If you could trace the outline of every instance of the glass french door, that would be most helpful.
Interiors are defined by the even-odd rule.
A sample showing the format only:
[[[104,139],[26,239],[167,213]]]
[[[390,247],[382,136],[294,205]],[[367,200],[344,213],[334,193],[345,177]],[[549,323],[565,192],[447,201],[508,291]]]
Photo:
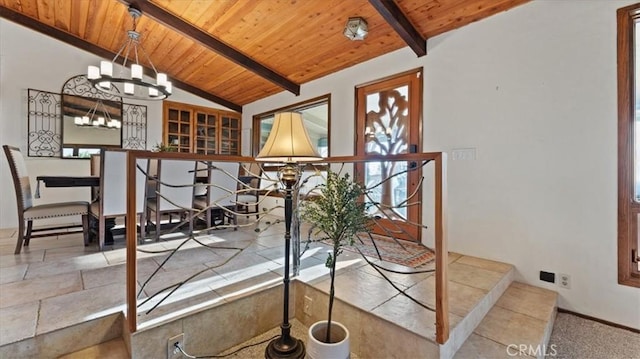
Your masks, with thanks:
[[[422,139],[421,126],[422,80],[421,82],[422,69],[418,69],[356,87],[356,155],[367,157],[377,157],[398,154],[420,152]],[[370,190],[368,201],[374,204],[368,208],[370,216],[375,217],[378,224],[374,229],[375,234],[419,242],[421,238],[421,195],[419,185],[422,171],[407,171],[417,163],[407,162],[375,161],[356,165],[356,178]]]

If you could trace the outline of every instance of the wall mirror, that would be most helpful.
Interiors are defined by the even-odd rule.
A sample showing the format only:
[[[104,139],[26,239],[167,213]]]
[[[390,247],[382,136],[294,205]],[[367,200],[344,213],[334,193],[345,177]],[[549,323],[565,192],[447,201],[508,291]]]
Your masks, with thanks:
[[[122,136],[123,106],[121,97],[103,93],[94,88],[83,74],[69,79],[63,87],[61,108],[62,124],[62,149],[61,154],[62,158],[83,158],[88,159],[94,153],[99,153],[101,148],[122,148]]]

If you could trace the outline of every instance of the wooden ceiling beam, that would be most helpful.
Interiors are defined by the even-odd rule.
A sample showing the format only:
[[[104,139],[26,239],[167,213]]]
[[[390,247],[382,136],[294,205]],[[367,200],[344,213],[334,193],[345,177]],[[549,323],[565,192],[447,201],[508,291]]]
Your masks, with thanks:
[[[134,1],[120,0],[124,3],[134,7],[142,11],[143,16],[147,16],[162,25],[172,29],[177,32],[211,50],[240,66],[270,81],[278,86],[291,92],[296,95],[300,95],[300,85],[292,81],[264,65],[254,60],[248,56],[211,35],[176,16],[162,8],[146,0],[138,0]]]
[[[16,23],[35,31],[54,38],[58,40],[103,58],[112,59],[117,55],[114,52],[107,50],[54,27],[47,25],[4,6],[0,4],[0,17]],[[219,97],[215,95],[173,78],[171,78],[173,86],[203,98],[219,104],[238,112],[242,112],[242,106],[228,100]],[[144,71],[145,75],[155,78],[155,71],[145,66]]]
[[[426,40],[412,24],[396,3],[392,0],[369,0],[370,4],[374,7],[387,22],[413,50],[417,55],[419,57],[426,55],[427,51],[426,46]]]

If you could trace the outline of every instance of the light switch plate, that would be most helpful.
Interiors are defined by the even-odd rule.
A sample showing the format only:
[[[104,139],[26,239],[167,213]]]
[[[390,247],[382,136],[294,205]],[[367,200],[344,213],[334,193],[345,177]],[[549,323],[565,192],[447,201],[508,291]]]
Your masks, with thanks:
[[[451,156],[452,160],[456,161],[457,160],[465,160],[467,161],[472,160],[476,160],[476,149],[474,148],[460,148],[458,149],[453,149],[451,152]]]

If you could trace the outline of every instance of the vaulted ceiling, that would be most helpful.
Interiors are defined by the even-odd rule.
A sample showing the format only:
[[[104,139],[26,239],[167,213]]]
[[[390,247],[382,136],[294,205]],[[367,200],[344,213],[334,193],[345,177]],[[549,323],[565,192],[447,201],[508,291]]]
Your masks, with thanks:
[[[410,46],[417,56],[424,56],[428,39],[522,4],[529,0],[249,0],[141,0],[129,1],[107,0],[0,0],[0,16],[111,60],[125,41],[126,31],[132,28],[132,20],[128,12],[129,4],[144,12],[136,28],[142,35],[141,44],[158,71],[166,72],[176,87],[239,111],[243,105],[282,91],[298,94],[300,85],[403,47]],[[365,41],[351,41],[342,34],[348,17],[361,16],[368,22],[369,34]]]

